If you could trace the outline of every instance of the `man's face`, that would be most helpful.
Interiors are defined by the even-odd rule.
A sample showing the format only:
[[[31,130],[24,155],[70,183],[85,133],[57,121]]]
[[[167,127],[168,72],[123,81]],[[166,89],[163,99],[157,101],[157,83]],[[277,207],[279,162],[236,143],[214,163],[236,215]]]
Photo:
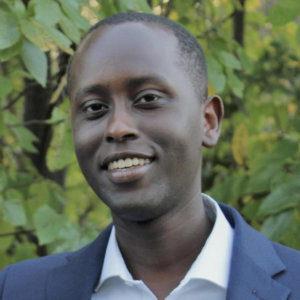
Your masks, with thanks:
[[[111,209],[114,216],[136,221],[144,221],[159,217],[165,214],[175,212],[201,191],[201,158],[203,113],[202,105],[195,92],[189,77],[178,62],[179,55],[176,38],[170,32],[157,26],[138,23],[125,23],[123,24],[97,29],[89,35],[81,46],[73,63],[71,96],[72,112],[72,121],[75,149],[80,166],[88,182],[96,193]]]

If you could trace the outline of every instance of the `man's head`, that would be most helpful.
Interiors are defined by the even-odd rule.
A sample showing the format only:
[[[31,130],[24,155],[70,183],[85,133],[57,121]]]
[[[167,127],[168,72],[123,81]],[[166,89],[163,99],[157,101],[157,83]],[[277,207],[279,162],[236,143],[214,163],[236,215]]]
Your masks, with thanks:
[[[222,105],[218,96],[205,101],[195,87],[195,82],[184,68],[178,37],[161,23],[125,21],[96,27],[87,35],[78,50],[73,61],[70,76],[72,82],[70,92],[72,111],[72,121],[75,149],[80,166],[88,182],[97,194],[111,209],[114,216],[133,221],[143,221],[157,218],[166,214],[171,214],[183,207],[197,195],[201,194],[201,159],[202,145],[213,146],[217,141],[220,129],[220,121],[222,117]],[[203,84],[201,75],[199,85]]]
[[[195,89],[199,96],[200,100],[205,101],[207,97],[207,73],[205,59],[202,49],[196,39],[186,30],[181,26],[174,22],[164,17],[149,14],[129,12],[131,13],[127,13],[117,14],[102,20],[91,27],[85,37],[85,38],[95,30],[101,27],[111,26],[119,24],[131,22],[140,23],[146,23],[155,24],[160,26],[173,33],[177,40],[178,44],[178,62],[189,75],[193,83]],[[71,80],[70,76],[73,59],[71,59],[68,70],[68,90],[70,90]]]

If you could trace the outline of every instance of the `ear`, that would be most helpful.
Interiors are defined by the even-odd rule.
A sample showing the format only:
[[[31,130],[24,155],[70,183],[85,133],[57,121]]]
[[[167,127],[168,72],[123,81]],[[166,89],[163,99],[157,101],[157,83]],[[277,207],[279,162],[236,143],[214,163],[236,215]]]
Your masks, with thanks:
[[[206,100],[203,106],[203,128],[202,126],[203,134],[203,143],[202,141],[203,146],[210,148],[216,145],[220,135],[221,127],[221,123],[223,118],[224,112],[224,108],[222,99],[218,95],[214,95]]]

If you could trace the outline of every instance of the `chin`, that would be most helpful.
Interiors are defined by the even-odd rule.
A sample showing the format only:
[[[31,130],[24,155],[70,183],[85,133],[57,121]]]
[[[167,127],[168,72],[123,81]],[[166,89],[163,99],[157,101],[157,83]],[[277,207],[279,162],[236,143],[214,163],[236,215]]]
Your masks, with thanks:
[[[143,200],[143,203],[127,203],[123,203],[123,205],[115,205],[114,207],[110,207],[112,212],[113,218],[118,218],[126,221],[133,222],[150,222],[158,218],[163,215],[162,209],[158,206],[154,206],[154,205],[153,201],[150,201],[150,205],[146,205],[146,204]]]

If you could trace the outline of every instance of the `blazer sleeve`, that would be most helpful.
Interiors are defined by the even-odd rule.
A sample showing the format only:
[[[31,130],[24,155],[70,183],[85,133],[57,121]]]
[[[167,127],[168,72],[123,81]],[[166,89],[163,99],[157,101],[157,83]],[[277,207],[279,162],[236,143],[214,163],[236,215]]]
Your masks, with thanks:
[[[7,277],[10,267],[7,267],[3,269],[0,273],[0,300],[2,300],[4,297],[4,292],[5,284]]]

